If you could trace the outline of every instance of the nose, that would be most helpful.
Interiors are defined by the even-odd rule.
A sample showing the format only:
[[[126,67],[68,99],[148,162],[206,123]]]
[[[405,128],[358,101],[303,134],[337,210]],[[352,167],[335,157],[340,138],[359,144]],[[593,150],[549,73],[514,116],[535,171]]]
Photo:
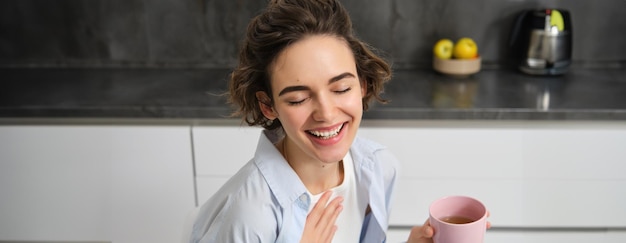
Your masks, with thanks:
[[[324,96],[320,96],[316,101],[315,109],[313,113],[313,119],[317,121],[331,121],[334,117],[337,110],[337,107],[335,102],[336,101],[331,98]]]

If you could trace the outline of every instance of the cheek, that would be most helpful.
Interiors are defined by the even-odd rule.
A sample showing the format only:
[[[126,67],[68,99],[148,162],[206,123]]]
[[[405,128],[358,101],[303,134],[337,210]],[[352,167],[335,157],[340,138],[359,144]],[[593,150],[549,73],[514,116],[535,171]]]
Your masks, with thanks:
[[[288,127],[298,127],[302,125],[310,115],[310,113],[306,108],[302,107],[289,107],[285,109],[282,109],[282,111],[279,118],[280,119],[282,124],[285,129],[288,129]]]
[[[355,94],[354,96],[350,97],[350,99],[345,101],[344,104],[352,110],[353,109],[359,110],[362,111],[363,105],[363,96],[362,96],[359,94]]]

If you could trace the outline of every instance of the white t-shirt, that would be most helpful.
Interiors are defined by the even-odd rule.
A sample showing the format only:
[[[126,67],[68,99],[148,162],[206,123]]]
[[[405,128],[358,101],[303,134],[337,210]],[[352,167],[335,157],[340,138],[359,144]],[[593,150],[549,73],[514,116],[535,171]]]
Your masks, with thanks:
[[[337,230],[332,241],[334,243],[358,243],[359,241],[362,225],[365,215],[365,211],[360,209],[358,201],[357,191],[357,187],[355,179],[355,170],[350,152],[349,151],[343,160],[344,176],[342,183],[339,186],[332,188],[333,194],[329,202],[334,198],[341,195],[344,199],[343,204],[343,209],[336,220]],[[309,214],[321,197],[323,193],[313,195],[309,192],[312,202],[309,208]]]

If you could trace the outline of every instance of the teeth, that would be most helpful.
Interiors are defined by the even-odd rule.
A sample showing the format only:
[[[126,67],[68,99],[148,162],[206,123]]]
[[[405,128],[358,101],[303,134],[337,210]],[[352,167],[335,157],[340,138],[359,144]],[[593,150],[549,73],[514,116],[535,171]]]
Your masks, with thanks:
[[[319,137],[323,139],[328,139],[335,136],[339,133],[343,126],[343,123],[342,125],[333,130],[329,131],[307,131],[311,134],[315,136]]]

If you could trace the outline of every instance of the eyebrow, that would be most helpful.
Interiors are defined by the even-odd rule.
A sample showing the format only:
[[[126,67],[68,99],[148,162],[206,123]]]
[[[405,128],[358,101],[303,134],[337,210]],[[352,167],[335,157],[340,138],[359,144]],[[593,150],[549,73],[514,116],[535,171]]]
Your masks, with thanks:
[[[289,86],[283,89],[279,92],[278,96],[280,96],[289,92],[310,90],[311,89],[307,86],[300,85],[296,86]],[[330,84],[349,77],[355,78],[355,75],[349,72],[345,72],[341,74],[336,76],[329,79],[328,84]]]

